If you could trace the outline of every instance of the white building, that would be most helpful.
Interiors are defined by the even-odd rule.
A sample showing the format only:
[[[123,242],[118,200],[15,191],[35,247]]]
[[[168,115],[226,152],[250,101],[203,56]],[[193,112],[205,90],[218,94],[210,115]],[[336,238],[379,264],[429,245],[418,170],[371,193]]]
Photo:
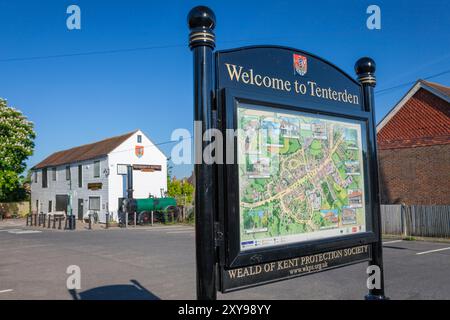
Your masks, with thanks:
[[[31,190],[32,212],[45,213],[56,211],[67,211],[68,204],[71,203],[72,213],[80,219],[87,216],[88,212],[97,211],[100,221],[105,221],[105,215],[108,211],[116,222],[118,218],[119,200],[126,197],[127,181],[126,176],[117,171],[125,165],[134,165],[133,180],[134,198],[161,197],[167,190],[167,158],[145,135],[142,131],[138,130],[132,132],[93,143],[54,153],[33,167]]]

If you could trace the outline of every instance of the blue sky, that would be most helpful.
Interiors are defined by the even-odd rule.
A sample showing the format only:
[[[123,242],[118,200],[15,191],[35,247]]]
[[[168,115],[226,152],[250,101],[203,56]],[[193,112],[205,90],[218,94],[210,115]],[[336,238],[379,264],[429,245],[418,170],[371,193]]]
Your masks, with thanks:
[[[156,143],[168,141],[174,128],[192,128],[192,55],[187,46],[187,34],[186,15],[193,6],[203,4],[210,6],[217,15],[217,49],[256,44],[274,44],[291,46],[314,53],[332,62],[353,76],[354,62],[362,56],[371,56],[377,63],[377,90],[385,89],[445,71],[450,69],[450,4],[447,0],[437,1],[229,1],[198,1],[175,0],[170,1],[130,0],[124,1],[82,0],[0,1],[0,97],[6,98],[12,106],[19,108],[34,122],[37,134],[35,155],[27,162],[31,167],[52,152],[141,128]],[[376,116],[379,121],[410,87],[403,87],[376,95]],[[76,3],[81,9],[81,30],[69,31],[66,26],[66,7]],[[369,30],[366,26],[366,9],[371,3],[381,7],[381,30]],[[157,46],[161,48],[113,53],[40,59],[15,59]],[[190,175],[191,166],[178,166],[172,172],[179,177]],[[450,72],[430,80],[450,86]],[[170,155],[171,144],[160,146],[166,155]]]

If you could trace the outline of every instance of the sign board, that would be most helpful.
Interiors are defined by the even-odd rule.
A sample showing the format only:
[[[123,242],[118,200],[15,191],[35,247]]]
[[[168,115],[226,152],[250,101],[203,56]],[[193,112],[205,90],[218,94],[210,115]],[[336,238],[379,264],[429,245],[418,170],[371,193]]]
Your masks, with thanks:
[[[162,168],[161,165],[150,165],[138,164],[134,164],[133,166],[133,170],[138,170],[146,172],[161,171]]]
[[[192,8],[188,15],[189,45],[194,57],[194,120],[202,126],[195,126],[195,202],[196,233],[197,299],[217,299],[217,291],[227,292],[367,261],[379,273],[380,285],[370,289],[366,299],[384,299],[381,230],[374,108],[375,62],[365,56],[354,64],[358,82],[337,67],[321,58],[298,49],[276,46],[254,46],[214,52],[216,37],[214,31],[216,23],[214,11],[204,6]],[[222,139],[217,138],[218,129]]]
[[[224,159],[235,159],[231,164],[219,166],[219,214],[218,223],[223,232],[223,243],[219,249],[219,263],[221,272],[220,290],[224,292],[321,271],[371,259],[370,244],[378,240],[373,227],[374,220],[369,151],[371,123],[371,113],[364,110],[361,85],[332,64],[311,54],[295,49],[265,46],[242,48],[216,52],[218,116],[224,136],[231,130],[235,149],[226,148]]]
[[[117,164],[117,174],[120,175],[127,175],[127,165],[125,164]]]
[[[102,183],[88,183],[87,187],[88,187],[89,190],[98,190],[102,189]]]

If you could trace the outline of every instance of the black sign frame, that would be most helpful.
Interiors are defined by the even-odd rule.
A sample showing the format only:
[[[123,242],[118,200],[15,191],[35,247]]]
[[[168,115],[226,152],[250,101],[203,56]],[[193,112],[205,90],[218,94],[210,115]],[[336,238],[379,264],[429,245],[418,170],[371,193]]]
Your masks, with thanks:
[[[237,159],[237,147],[234,148],[234,163],[220,166],[221,173],[219,173],[218,186],[225,186],[224,191],[220,196],[223,200],[223,205],[219,211],[219,223],[223,229],[225,235],[223,244],[220,248],[220,265],[226,268],[234,268],[247,266],[322,252],[326,250],[335,250],[365,244],[369,244],[377,241],[377,236],[373,230],[374,218],[370,205],[373,201],[369,172],[369,161],[367,145],[370,139],[369,130],[371,118],[370,112],[360,110],[348,111],[344,113],[331,112],[325,108],[319,110],[316,106],[304,105],[296,101],[275,96],[269,96],[233,89],[222,89],[221,97],[218,101],[223,105],[222,131],[225,136],[226,129],[236,129],[237,109],[237,102],[266,106],[274,108],[341,118],[357,121],[363,124],[362,129],[362,141],[364,162],[364,174],[367,232],[340,236],[264,248],[241,251],[240,246],[240,236],[239,223],[240,219],[239,206],[239,179]],[[234,145],[237,146],[237,138],[234,136]]]

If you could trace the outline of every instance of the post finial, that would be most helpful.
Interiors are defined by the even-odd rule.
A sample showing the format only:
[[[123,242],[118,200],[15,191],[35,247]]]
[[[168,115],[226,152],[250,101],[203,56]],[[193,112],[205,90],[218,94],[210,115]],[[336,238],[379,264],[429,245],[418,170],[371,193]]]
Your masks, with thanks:
[[[355,65],[355,71],[358,77],[358,80],[361,84],[366,85],[364,84],[369,85],[374,87],[376,84],[376,80],[375,75],[376,65],[374,60],[368,57],[363,57],[358,60]]]
[[[213,11],[209,8],[205,6],[199,6],[192,8],[188,15],[188,24],[191,31],[189,38],[189,45],[191,49],[198,46],[208,46],[214,49],[215,45],[215,35],[213,31],[215,27],[216,21],[215,15]]]

